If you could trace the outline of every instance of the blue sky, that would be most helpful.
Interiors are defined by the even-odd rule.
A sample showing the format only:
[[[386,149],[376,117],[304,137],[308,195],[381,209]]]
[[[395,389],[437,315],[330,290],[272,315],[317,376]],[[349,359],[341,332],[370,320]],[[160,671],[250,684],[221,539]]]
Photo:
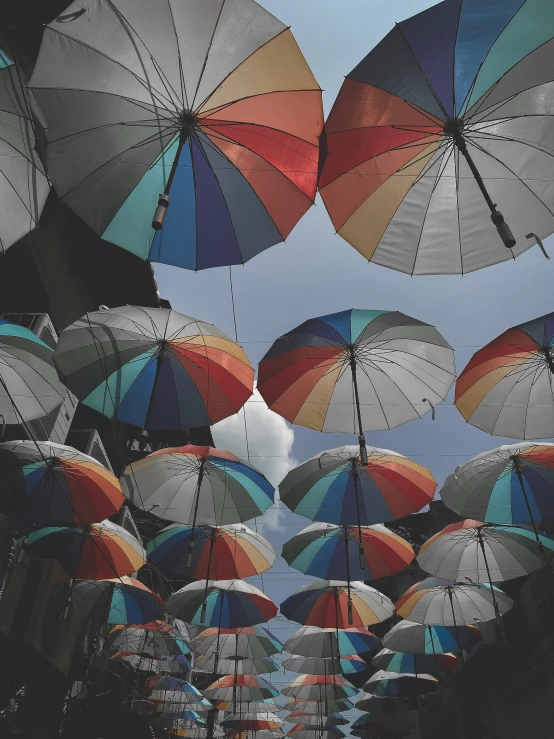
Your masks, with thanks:
[[[302,219],[285,244],[273,247],[242,267],[232,268],[238,337],[255,367],[275,338],[310,317],[352,308],[398,310],[435,325],[456,349],[458,371],[462,370],[472,353],[508,327],[554,310],[551,281],[554,274],[554,261],[546,261],[537,247],[515,260],[464,276],[411,277],[369,263],[336,234],[320,199]],[[261,4],[290,26],[324,92],[325,114],[329,111],[345,76],[397,22],[433,4],[417,0],[267,0]],[[492,437],[466,424],[449,399],[437,409],[436,422],[429,416],[388,432],[368,434],[368,444],[394,449],[431,468],[439,484],[460,463],[477,453],[506,442],[502,438]],[[161,294],[170,300],[174,309],[214,323],[234,337],[228,268],[193,273],[156,264],[156,276]],[[294,438],[284,422],[256,417],[250,421],[251,409],[246,413],[252,444],[286,457],[279,462],[252,458],[253,462],[270,473],[291,463],[291,455],[300,462],[325,449],[354,442],[353,436],[324,434],[294,426]],[[267,514],[258,529],[279,549],[282,542],[309,522],[291,513]],[[278,560],[274,572],[263,577],[264,590],[278,603],[307,580]],[[238,423],[232,428],[235,451],[244,456],[244,439]],[[293,629],[277,621],[276,635],[284,639]],[[544,243],[554,257],[554,243],[551,238]],[[273,436],[263,437],[265,423]]]

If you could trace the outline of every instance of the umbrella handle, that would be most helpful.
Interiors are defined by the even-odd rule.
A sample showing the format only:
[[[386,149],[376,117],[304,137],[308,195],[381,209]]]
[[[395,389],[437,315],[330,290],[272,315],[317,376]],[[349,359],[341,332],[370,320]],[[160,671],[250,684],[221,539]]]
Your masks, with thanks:
[[[535,233],[532,232],[528,234],[527,233],[526,238],[529,239],[534,238],[537,244],[541,250],[545,258],[549,260],[551,258],[548,254],[540,237],[535,234]]]

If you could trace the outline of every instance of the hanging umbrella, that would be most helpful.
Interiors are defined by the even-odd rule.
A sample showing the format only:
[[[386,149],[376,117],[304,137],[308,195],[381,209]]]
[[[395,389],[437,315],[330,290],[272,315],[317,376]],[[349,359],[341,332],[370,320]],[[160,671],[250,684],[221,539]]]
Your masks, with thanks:
[[[467,625],[489,621],[503,615],[512,608],[513,602],[506,594],[496,588],[492,588],[483,584],[457,584],[452,584],[420,589],[400,599],[396,604],[397,613],[404,618],[416,623],[433,625],[450,626]]]
[[[376,669],[392,672],[422,674],[420,673],[434,674],[443,670],[448,670],[456,668],[460,664],[458,659],[453,653],[421,654],[412,654],[393,651],[389,649],[385,648],[372,658],[372,664]]]
[[[364,431],[389,429],[421,417],[445,398],[455,378],[454,351],[434,327],[396,311],[358,310],[353,309],[309,320],[277,339],[259,364],[257,387],[270,409],[280,414],[290,422],[320,431],[355,433],[359,435],[362,463],[366,465]]]
[[[168,734],[177,736],[188,737],[191,739],[210,739],[210,737],[225,737],[225,732],[218,727],[216,725],[209,733],[207,729],[201,728],[171,728],[167,730]]]
[[[37,525],[60,524],[79,526],[96,523],[118,512],[124,501],[120,486],[115,476],[93,458],[70,447],[47,441],[14,441],[0,444],[0,468],[2,472],[2,493],[0,497],[1,511],[22,524]]]
[[[195,532],[197,522],[212,526],[229,525],[261,515],[274,503],[274,488],[259,471],[230,452],[206,446],[187,445],[179,448],[162,449],[128,466],[123,474],[122,483],[126,496],[141,508],[155,511],[160,517],[182,523],[182,527],[168,527],[156,536],[150,550],[153,561],[175,573],[190,577],[194,559],[195,568],[203,564],[198,562],[203,550],[208,530]],[[242,529],[238,528],[217,542],[221,546],[215,547],[215,531],[209,530],[214,538],[207,550],[207,558],[225,548],[224,543],[239,535]],[[194,556],[194,542],[197,538],[201,541]],[[263,546],[263,551],[270,560],[272,553]],[[242,542],[248,537],[240,537]],[[207,569],[207,560],[203,566]]]
[[[439,681],[431,675],[425,674],[418,674],[387,672],[383,670],[378,670],[368,681],[364,686],[364,690],[378,696],[405,697],[413,697],[426,694],[438,690],[439,686]]]
[[[87,580],[77,583],[74,588],[73,595],[79,598],[83,617],[95,621],[100,621],[109,624],[135,624],[146,623],[161,618],[165,609],[163,600],[155,593],[138,580],[124,576],[119,579],[105,580],[96,582]]]
[[[176,703],[182,706],[186,706],[203,705],[205,700],[201,693],[194,686],[187,682],[178,678],[166,675],[158,675],[147,679],[139,688],[139,692],[147,696],[152,703]]]
[[[318,700],[303,700],[295,698],[289,698],[282,706],[282,711],[295,711],[297,710],[317,715],[326,715],[338,712],[353,710],[354,704],[349,700],[343,699],[323,701],[323,703]]]
[[[454,581],[464,581],[489,583],[500,582],[527,575],[543,566],[541,551],[537,545],[533,531],[521,527],[486,524],[472,520],[467,520],[461,523],[448,526],[425,543],[421,548],[417,558],[419,564],[422,569],[438,577]],[[554,540],[540,535],[540,542],[544,550],[548,550],[548,557],[552,558],[554,550]]]
[[[205,697],[211,700],[247,702],[264,700],[270,698],[274,698],[280,693],[269,682],[258,676],[246,675],[227,675],[210,684],[204,691]]]
[[[252,627],[241,627],[232,629],[222,628],[209,628],[204,630],[190,642],[191,649],[198,655],[213,655],[217,654],[222,658],[239,656],[245,659],[258,660],[282,652],[283,646],[279,640],[265,627],[260,625],[256,625]]]
[[[0,52],[0,174],[0,201],[2,205],[0,224],[0,253],[4,253],[7,249],[36,227],[46,200],[50,187],[41,160],[37,153],[31,109],[17,69],[12,60]]]
[[[357,527],[341,526],[325,523],[314,523],[283,544],[282,556],[290,566],[306,574],[327,579],[366,580],[373,580],[393,575],[407,567],[415,556],[412,547],[406,540],[390,531],[384,525],[374,525],[361,528],[361,539]],[[360,562],[361,551],[363,556]]]
[[[278,739],[284,736],[283,731],[275,729],[273,730],[257,730],[255,733],[255,739]],[[239,729],[238,730],[226,730],[225,735],[230,739],[247,739],[247,735],[243,730]]]
[[[261,730],[274,730],[279,729],[283,726],[283,722],[275,713],[269,712],[256,712],[248,711],[244,713],[236,713],[225,717],[221,722],[221,726],[227,729],[241,729],[244,731],[257,732]]]
[[[148,544],[147,551],[149,561],[157,567],[178,576],[203,579],[237,579],[251,577],[267,570],[274,564],[276,557],[273,547],[267,540],[242,524],[234,524],[218,527],[208,525],[188,526],[174,524],[159,532]],[[202,492],[196,496],[200,502]],[[175,506],[174,499],[171,507]]]
[[[358,689],[349,684],[346,680],[336,675],[329,676],[317,675],[300,675],[287,684],[281,691],[283,695],[293,697],[297,700],[338,700],[350,698],[358,693]]]
[[[46,416],[61,405],[67,391],[58,378],[52,360],[53,350],[29,330],[0,318],[0,421],[6,424],[20,424]],[[0,249],[2,244],[1,227],[0,225]],[[0,108],[2,98],[0,81]],[[2,146],[0,122],[0,148]],[[9,219],[4,217],[2,225]],[[4,178],[0,178],[0,183],[4,183]]]
[[[253,625],[266,622],[275,616],[278,610],[274,603],[256,587],[240,580],[201,581],[189,584],[172,594],[166,602],[167,612],[192,624],[230,628]]]
[[[87,580],[102,580],[132,574],[142,567],[146,560],[146,553],[137,539],[120,526],[108,520],[98,524],[92,524],[84,528],[54,527],[47,527],[32,532],[20,542],[27,555],[32,557],[57,559],[69,575],[73,578]]]
[[[115,650],[129,652],[139,655],[157,658],[170,657],[176,657],[180,659],[182,655],[188,655],[190,651],[186,643],[170,625],[160,621],[157,621],[142,625],[116,626],[110,632],[110,646]]]
[[[306,584],[281,603],[281,612],[286,618],[307,625],[318,625],[324,628],[334,627],[339,630],[349,625],[358,626],[375,624],[390,618],[394,612],[394,606],[388,597],[361,582],[348,583],[343,581],[325,580],[316,580]]]
[[[287,652],[308,657],[335,658],[339,655],[344,656],[352,654],[360,654],[380,649],[382,645],[380,640],[364,627],[351,627],[338,630],[338,638],[336,629],[328,628],[324,629],[314,626],[304,626],[298,630],[285,642],[284,647]]]
[[[323,728],[334,726],[347,725],[350,721],[339,712],[325,716],[321,716],[303,712],[301,711],[293,711],[286,716],[285,719],[288,723],[299,724],[306,726],[320,726]]]
[[[356,701],[356,709],[362,711],[367,711],[376,715],[381,714],[400,713],[404,713],[418,709],[418,703],[416,698],[399,698],[373,695],[369,693],[365,693]]]
[[[316,727],[306,727],[301,724],[295,726],[287,733],[286,737],[293,737],[293,739],[316,739],[315,731],[320,732],[316,735],[320,739],[339,739],[347,735],[337,727],[329,727],[323,730],[321,730]]]
[[[211,425],[237,412],[252,394],[254,371],[242,348],[213,325],[168,309],[127,306],[90,312],[62,331],[53,358],[59,374],[69,389],[86,405],[111,418],[149,430],[180,431],[188,428]]]
[[[275,713],[280,711],[281,707],[272,699],[265,699],[261,701],[252,701],[248,703],[248,710],[252,712],[258,712],[265,713],[270,712]],[[215,709],[232,713],[238,703],[239,709],[242,705],[240,702],[231,700],[229,701],[223,701],[214,699],[212,702]]]
[[[254,660],[241,657],[222,658],[216,654],[195,656],[194,666],[196,670],[223,675],[234,673],[245,675],[257,675],[277,672],[281,670],[281,664],[272,657],[266,657]]]
[[[283,668],[292,672],[313,675],[356,674],[364,671],[368,669],[368,665],[361,657],[354,655],[330,658],[312,657],[306,657],[292,654],[292,656],[284,660],[282,664]]]
[[[456,382],[455,405],[467,422],[493,435],[522,439],[535,439],[550,438],[554,436],[554,391],[552,385],[552,374],[554,370],[554,312],[541,317],[510,328],[474,354]]]
[[[47,153],[49,173],[59,195],[97,234],[144,259],[194,269],[243,263],[267,248],[284,240],[315,199],[318,165],[318,139],[323,123],[321,92],[289,29],[254,1],[181,4],[161,0],[147,12],[118,0],[99,6],[91,0],[79,0],[68,7],[64,17],[75,14],[70,24],[56,19],[46,27],[40,52],[30,86],[47,122]]]
[[[484,636],[476,627],[467,625],[447,626],[421,624],[406,620],[396,624],[383,638],[383,643],[388,649],[411,654],[424,654],[435,655],[456,652],[466,649],[480,642]]]
[[[554,231],[554,192],[548,103],[550,48],[554,13],[550,4],[530,0],[475,4],[446,0],[398,24],[348,75],[326,123],[319,186],[336,231],[370,261],[409,274],[467,273],[515,257]]]
[[[169,674],[178,676],[190,671],[192,668],[190,663],[184,655],[175,655],[171,658],[161,658],[124,651],[120,651],[113,654],[110,658],[111,660],[124,662],[138,672],[142,672],[156,674]]]
[[[165,718],[161,721],[164,728],[175,728],[190,729],[198,727],[202,728],[207,722],[197,711],[184,711],[179,719],[169,719]]]

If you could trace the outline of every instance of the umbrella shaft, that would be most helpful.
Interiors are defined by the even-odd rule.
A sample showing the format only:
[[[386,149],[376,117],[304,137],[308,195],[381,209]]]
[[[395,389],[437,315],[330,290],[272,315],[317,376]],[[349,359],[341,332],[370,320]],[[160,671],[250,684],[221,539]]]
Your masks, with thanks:
[[[514,457],[513,460],[514,468],[521,488],[536,541],[544,566],[548,569],[548,561],[545,550],[540,538],[536,525],[524,483],[518,459]]]
[[[472,158],[467,149],[466,143],[462,135],[458,130],[453,133],[453,140],[456,145],[465,158],[468,165],[481,191],[488,206],[492,213],[496,211],[496,206],[493,202],[486,188],[482,178]]]
[[[367,466],[368,462],[365,438],[363,431],[361,411],[358,388],[357,381],[356,361],[353,348],[350,349],[350,361],[353,383],[357,416],[360,451],[360,458],[362,466]]]
[[[482,552],[492,596],[496,620],[498,626],[502,625],[501,624],[501,618],[497,600],[494,591],[494,587],[492,581],[489,567],[483,540],[481,528],[478,528],[477,533],[479,544]]]

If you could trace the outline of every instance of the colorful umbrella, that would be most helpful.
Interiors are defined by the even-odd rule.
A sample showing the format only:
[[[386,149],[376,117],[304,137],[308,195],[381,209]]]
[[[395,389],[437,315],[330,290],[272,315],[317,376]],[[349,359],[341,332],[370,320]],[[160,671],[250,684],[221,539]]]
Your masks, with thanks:
[[[216,654],[209,655],[200,655],[195,657],[194,665],[196,670],[204,671],[214,674],[226,675],[232,673],[247,675],[256,675],[277,672],[281,670],[281,664],[271,657],[266,657],[254,660],[241,657],[222,658]]]
[[[363,460],[365,441],[363,432],[388,429],[421,417],[437,404],[444,400],[455,378],[454,351],[434,327],[395,311],[359,310],[354,309],[309,320],[276,340],[259,365],[257,387],[269,408],[293,423],[320,431],[359,433]]]
[[[231,524],[221,527],[206,525],[199,525],[194,527],[175,524],[159,532],[148,544],[147,553],[149,561],[157,567],[182,577],[204,579],[237,579],[251,577],[267,570],[274,564],[276,557],[273,547],[267,540],[242,524]]]
[[[350,721],[339,712],[330,714],[325,716],[323,715],[317,715],[300,711],[293,711],[286,716],[285,719],[288,723],[299,724],[306,726],[320,726],[324,728],[331,726],[347,725]]]
[[[404,620],[396,624],[383,638],[383,643],[388,649],[411,654],[424,654],[435,655],[461,651],[479,643],[484,636],[476,627],[467,625],[459,625],[455,627],[437,626],[415,623],[408,620]]]
[[[196,270],[245,262],[267,248],[284,240],[315,199],[318,167],[318,139],[323,123],[321,92],[289,28],[254,1],[174,4],[169,0],[162,0],[145,15],[142,9],[118,0],[101,7],[91,0],[77,0],[64,13],[74,16],[70,25],[56,19],[46,27],[39,57],[30,85],[47,123],[49,173],[60,196],[97,234],[143,258]]]
[[[0,174],[0,201],[2,205],[2,217],[0,221],[0,254],[4,252],[37,225],[50,188],[41,160],[37,153],[31,112],[25,89],[15,65],[8,57],[0,52]]]
[[[312,675],[355,674],[368,669],[368,665],[361,657],[354,655],[333,658],[307,657],[292,654],[292,656],[284,660],[282,664],[283,668],[292,672]]]
[[[169,728],[167,734],[184,737],[188,737],[191,739],[211,739],[211,737],[225,737],[225,732],[215,725],[209,734],[208,729],[200,728]]]
[[[52,360],[53,350],[29,330],[0,318],[0,413],[5,424],[19,424],[46,416],[62,404],[67,389],[59,382]],[[2,98],[0,80],[0,107]],[[5,180],[0,178],[0,188]],[[3,217],[2,225],[9,219]],[[0,228],[0,249],[1,247],[1,226]]]
[[[127,306],[89,313],[62,331],[53,358],[59,374],[67,386],[84,404],[109,417],[149,430],[178,431],[188,428],[211,425],[237,412],[252,394],[254,371],[242,348],[213,325],[168,309]]]
[[[272,686],[269,682],[258,676],[248,675],[227,675],[210,684],[204,691],[205,697],[211,700],[245,702],[258,701],[273,698],[279,695],[279,691]]]
[[[159,658],[125,651],[121,651],[113,654],[110,658],[111,660],[124,662],[138,672],[158,674],[165,674],[180,675],[190,671],[192,668],[190,663],[184,655],[174,655],[171,659],[167,658]]]
[[[166,728],[178,728],[189,729],[194,728],[197,726],[201,726],[206,725],[206,721],[197,711],[184,711],[179,719],[162,719],[162,725]]]
[[[361,528],[361,539],[357,528],[323,523],[314,523],[283,544],[282,556],[290,566],[306,574],[327,579],[366,580],[373,580],[393,575],[407,567],[415,556],[412,547],[406,540],[390,531],[383,525],[374,525]]]
[[[532,246],[531,236],[545,237],[554,231],[554,192],[548,103],[550,53],[554,12],[550,3],[522,0],[506,3],[471,3],[446,0],[400,23],[353,69],[346,79],[326,123],[319,186],[336,231],[370,261],[409,274],[467,273],[517,256]],[[493,236],[491,219],[501,238]],[[500,210],[507,215],[513,235]]]
[[[383,670],[378,670],[368,681],[364,686],[364,690],[378,696],[405,697],[413,697],[426,694],[438,690],[439,686],[439,681],[431,675],[427,674],[418,674],[387,672]]]
[[[178,703],[184,705],[193,705],[198,704],[202,705],[204,699],[201,693],[191,684],[178,678],[167,675],[158,675],[147,679],[139,688],[139,692],[148,696],[152,702],[161,702]]]
[[[297,710],[313,714],[324,715],[354,709],[354,704],[349,700],[344,699],[340,700],[329,700],[322,703],[318,700],[304,700],[293,698],[289,698],[282,706],[282,711],[293,711]]]
[[[282,652],[284,647],[279,640],[264,626],[256,625],[252,627],[241,627],[232,629],[222,628],[207,628],[190,642],[191,649],[198,655],[213,655],[218,654],[222,659],[237,656],[247,659],[258,660]]]
[[[163,600],[155,593],[138,580],[124,576],[119,579],[96,581],[83,581],[76,584],[73,591],[74,597],[79,598],[82,611],[84,617],[91,620],[104,622],[108,624],[137,624],[146,623],[160,618],[165,610]]]
[[[458,659],[453,653],[423,654],[413,654],[397,652],[385,648],[372,658],[372,663],[375,668],[386,671],[401,673],[410,673],[419,674],[423,673],[434,674],[443,670],[448,670],[456,668],[460,664]]]
[[[116,626],[110,632],[110,645],[114,650],[134,653],[138,655],[156,658],[173,657],[179,657],[191,653],[186,643],[173,628],[164,622],[157,621],[142,625]]]
[[[361,654],[380,649],[382,645],[379,639],[364,627],[351,627],[338,630],[338,636],[336,629],[330,628],[322,629],[315,626],[304,626],[298,630],[285,642],[284,647],[286,651],[307,657],[335,658],[339,655],[344,656],[352,654]]]
[[[318,701],[347,699],[359,693],[359,690],[351,685],[345,680],[337,675],[328,676],[320,675],[300,675],[287,684],[281,691],[283,695],[293,697],[297,700],[314,700]]]
[[[107,520],[98,524],[92,524],[85,528],[48,527],[31,532],[21,543],[26,553],[32,557],[57,559],[69,575],[73,578],[87,580],[103,580],[131,574],[137,571],[146,562],[146,553],[137,539],[120,526]]]
[[[280,498],[292,511],[313,520],[345,525],[358,525],[358,537],[361,538],[361,527],[400,518],[420,510],[432,500],[437,486],[435,479],[430,471],[396,452],[367,446],[368,465],[361,465],[358,446],[346,446],[322,452],[290,471],[279,486]],[[366,558],[360,550],[360,557]]]
[[[364,693],[356,703],[356,709],[363,711],[368,711],[375,714],[404,713],[414,710],[417,710],[418,706],[417,699],[413,698],[406,698],[384,697],[379,696],[368,693]]]
[[[2,472],[2,492],[0,496],[1,511],[21,523],[31,525],[47,525],[51,524],[80,526],[98,522],[118,512],[124,501],[120,486],[115,476],[94,459],[70,447],[47,441],[16,441],[0,444],[0,468]]]
[[[283,722],[274,712],[254,712],[248,711],[245,713],[236,713],[225,717],[221,722],[221,726],[227,729],[241,729],[244,731],[257,732],[261,730],[274,730],[279,729],[283,726]]]
[[[284,736],[283,731],[275,729],[273,730],[257,730],[255,733],[255,739],[278,739]],[[242,729],[236,730],[226,730],[225,735],[230,739],[247,739],[247,735]]]
[[[266,699],[261,701],[252,701],[248,703],[248,711],[265,713],[270,712],[279,712],[282,708],[272,699]],[[237,708],[237,710],[242,710],[242,703],[235,701],[227,701],[213,700],[212,702],[214,707],[218,710],[232,712]]]
[[[554,370],[554,312],[541,317],[510,328],[474,354],[456,382],[455,404],[466,421],[490,434],[521,439],[535,439],[550,438],[554,436],[554,391],[552,385],[552,374]]]
[[[527,575],[543,566],[542,553],[537,544],[533,531],[521,527],[486,524],[472,520],[467,520],[461,523],[448,526],[425,543],[421,548],[417,558],[419,564],[422,569],[438,577],[453,581],[485,582],[491,584]],[[539,536],[543,551],[548,550],[549,558],[553,558],[554,540],[544,536]]]
[[[234,628],[264,623],[275,616],[278,610],[274,603],[256,587],[240,580],[201,581],[190,584],[173,593],[166,602],[167,612],[189,623],[200,625]]]
[[[350,625],[357,626],[369,625],[385,621],[394,614],[394,606],[388,597],[361,582],[346,583],[342,581],[326,580],[316,580],[306,584],[281,603],[281,612],[286,618],[307,625],[316,625],[326,628],[334,627],[338,629],[345,628]]]

